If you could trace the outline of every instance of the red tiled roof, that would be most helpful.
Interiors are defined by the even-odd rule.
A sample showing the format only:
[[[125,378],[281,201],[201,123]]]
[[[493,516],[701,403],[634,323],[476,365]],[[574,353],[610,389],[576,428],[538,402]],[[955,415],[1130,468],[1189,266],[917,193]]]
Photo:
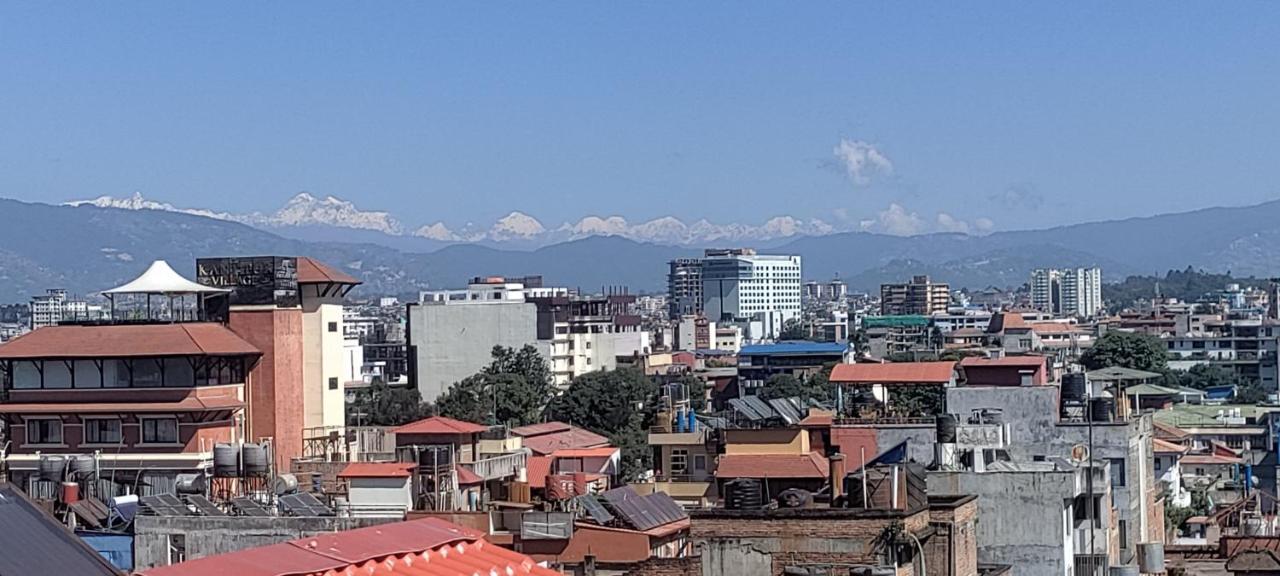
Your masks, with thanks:
[[[1153,452],[1157,454],[1183,454],[1188,451],[1188,447],[1158,438],[1153,438]]]
[[[1027,329],[1028,325],[1025,321],[1021,314],[1009,312],[1000,312],[993,315],[989,321],[987,333],[998,333],[1012,329]]]
[[[974,327],[966,327],[944,333],[944,336],[949,337],[967,337],[980,336],[985,334],[984,330]]]
[[[336,475],[340,478],[388,478],[395,477],[406,478],[412,476],[412,471],[417,464],[397,462],[352,462]]]
[[[828,460],[814,451],[803,455],[779,455],[733,454],[721,456],[717,464],[715,476],[719,478],[801,478],[808,479],[827,478],[829,474]]]
[[[576,427],[570,427],[563,431],[532,436],[525,436],[522,440],[523,446],[528,448],[536,454],[546,455],[562,449],[579,448],[589,448],[609,445],[609,439],[584,429]]]
[[[603,446],[605,447],[585,448],[574,448],[557,450],[551,456],[555,458],[574,458],[611,457],[619,451],[619,448],[611,446]]]
[[[358,285],[363,282],[322,262],[306,257],[298,257],[297,262],[297,283],[302,284],[321,284],[328,283]]]
[[[233,410],[243,408],[245,404],[237,399],[229,397],[188,397],[176,402],[126,402],[102,403],[0,403],[0,413],[22,414],[85,413],[140,413],[197,412],[220,410]]]
[[[436,518],[428,518],[340,532],[323,534],[278,544],[207,557],[178,564],[141,571],[142,576],[331,576],[342,574],[448,576],[480,574],[551,576],[559,573],[539,566],[531,558],[485,541],[479,533]]]
[[[447,435],[474,434],[487,431],[489,427],[441,416],[434,416],[398,427],[391,432],[398,434],[438,434]]]
[[[555,458],[548,456],[530,456],[526,462],[526,478],[528,483],[531,488],[545,488],[547,476],[551,473],[552,465]]]
[[[484,479],[469,469],[460,465],[455,466],[455,471],[457,478],[457,483],[460,485],[469,485],[482,484]]]
[[[950,382],[953,376],[955,362],[947,361],[940,362],[876,363],[841,364],[835,366],[829,380],[834,383],[889,384],[944,384]]]
[[[1034,368],[1044,368],[1046,358],[1042,356],[1006,356],[998,358],[965,357],[960,362],[960,367],[981,367],[1010,366]]]
[[[156,357],[165,356],[245,356],[262,354],[258,349],[221,324],[213,323],[175,323],[170,324],[122,325],[65,325],[44,327],[18,337],[0,346],[0,359],[105,358]]]

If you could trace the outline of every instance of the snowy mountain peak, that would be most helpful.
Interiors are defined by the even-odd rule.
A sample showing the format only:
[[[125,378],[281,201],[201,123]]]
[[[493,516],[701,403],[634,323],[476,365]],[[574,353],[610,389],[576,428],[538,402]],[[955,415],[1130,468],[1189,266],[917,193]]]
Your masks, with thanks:
[[[272,215],[266,217],[266,224],[274,226],[298,226],[321,225],[382,232],[391,235],[401,235],[404,227],[386,211],[362,211],[352,203],[329,195],[320,201],[309,193],[301,192],[293,197],[283,208]]]
[[[490,228],[488,235],[489,239],[498,241],[509,240],[529,240],[545,233],[546,231],[541,222],[531,216],[517,211],[514,211],[499,220]]]
[[[445,225],[442,221],[429,225],[425,225],[421,227],[414,232],[414,236],[440,241],[458,241],[462,239]]]

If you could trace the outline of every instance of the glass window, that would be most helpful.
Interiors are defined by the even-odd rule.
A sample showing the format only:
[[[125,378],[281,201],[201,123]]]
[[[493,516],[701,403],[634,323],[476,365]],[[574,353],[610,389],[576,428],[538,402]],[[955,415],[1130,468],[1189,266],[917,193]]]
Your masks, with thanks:
[[[338,378],[334,377],[328,378],[328,386],[329,390],[338,390]]]
[[[1125,458],[1108,458],[1110,465],[1111,485],[1114,487],[1123,487],[1126,485],[1125,464]]]
[[[338,330],[338,326],[337,322],[329,322],[328,325],[328,331],[331,332],[337,332]]]
[[[62,433],[62,423],[60,419],[54,418],[42,418],[38,419],[28,419],[26,422],[26,444],[61,444],[63,440]]]
[[[142,443],[147,444],[173,444],[178,443],[178,427],[176,418],[146,418],[142,420]]]
[[[84,420],[84,442],[91,444],[118,444],[121,440],[121,420],[113,418],[92,418]]]
[[[674,475],[679,475],[686,474],[688,470],[688,451],[685,449],[673,449],[671,457],[671,473]]]

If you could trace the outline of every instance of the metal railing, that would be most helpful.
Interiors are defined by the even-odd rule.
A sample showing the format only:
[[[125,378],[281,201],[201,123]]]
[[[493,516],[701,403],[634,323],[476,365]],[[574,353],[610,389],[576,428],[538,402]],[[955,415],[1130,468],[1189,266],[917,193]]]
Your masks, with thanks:
[[[931,426],[936,425],[937,418],[933,416],[912,416],[908,417],[898,416],[879,416],[875,417],[855,418],[846,417],[838,418],[833,419],[833,425],[838,426],[867,426],[871,425],[880,426],[891,425]]]
[[[1109,566],[1107,556],[1102,554],[1077,554],[1074,558],[1074,574],[1077,576],[1106,576],[1108,571]]]
[[[511,477],[517,475],[520,469],[525,468],[530,451],[526,448],[518,451],[472,462],[464,462],[459,464],[486,480],[490,480]]]

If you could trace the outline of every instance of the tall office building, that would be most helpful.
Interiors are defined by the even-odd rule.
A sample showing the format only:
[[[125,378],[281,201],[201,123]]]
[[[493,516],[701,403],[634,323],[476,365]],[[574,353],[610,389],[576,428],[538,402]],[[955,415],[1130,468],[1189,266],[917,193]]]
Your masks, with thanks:
[[[761,335],[751,334],[752,338],[775,338],[781,333],[783,322],[801,316],[801,257],[794,255],[760,255],[750,249],[707,250],[702,262],[703,310],[707,319],[714,322],[728,322],[749,320],[761,322]]]
[[[891,316],[904,315],[931,315],[935,313],[946,312],[950,303],[949,285],[945,283],[933,283],[928,276],[914,276],[908,283],[881,284],[881,315]]]
[[[1032,306],[1041,311],[1055,314],[1091,317],[1100,312],[1103,307],[1101,293],[1101,268],[1095,268],[1037,269],[1032,272],[1030,281]]]
[[[703,307],[702,260],[694,258],[682,258],[669,261],[668,286],[668,318],[675,321],[686,315],[695,315],[701,313]]]

